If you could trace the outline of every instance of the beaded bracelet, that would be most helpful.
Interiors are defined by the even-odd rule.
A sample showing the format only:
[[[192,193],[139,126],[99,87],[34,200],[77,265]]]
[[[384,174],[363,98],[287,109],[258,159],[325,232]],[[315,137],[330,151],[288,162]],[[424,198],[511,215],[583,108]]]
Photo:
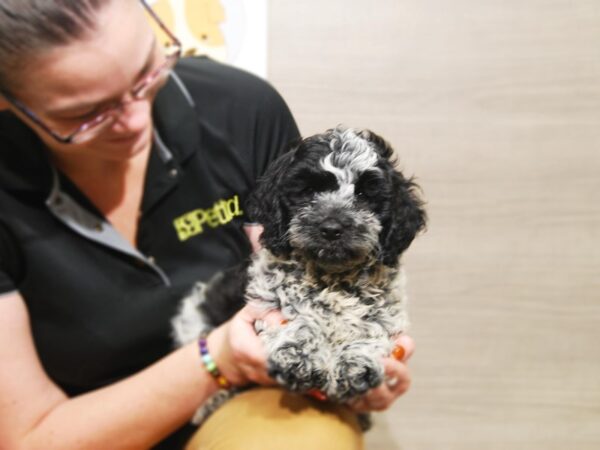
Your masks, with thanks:
[[[212,358],[209,353],[206,338],[203,337],[198,340],[199,345],[200,353],[203,363],[208,372],[214,377],[217,382],[218,386],[222,389],[229,389],[232,387],[230,382],[221,374]]]

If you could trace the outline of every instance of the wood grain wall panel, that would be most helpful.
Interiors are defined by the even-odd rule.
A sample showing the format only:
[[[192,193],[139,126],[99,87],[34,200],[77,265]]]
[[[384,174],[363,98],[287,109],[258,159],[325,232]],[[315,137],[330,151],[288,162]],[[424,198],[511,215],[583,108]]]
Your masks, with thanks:
[[[368,448],[382,450],[558,449],[588,450],[600,448],[600,2],[596,0],[333,0],[270,1],[269,78],[287,99],[305,135],[340,124],[373,129],[387,138],[397,150],[401,167],[418,178],[428,202],[430,228],[411,247],[405,261],[409,272],[413,329],[418,351],[411,363],[414,381],[410,392],[377,420],[376,429],[368,435]]]

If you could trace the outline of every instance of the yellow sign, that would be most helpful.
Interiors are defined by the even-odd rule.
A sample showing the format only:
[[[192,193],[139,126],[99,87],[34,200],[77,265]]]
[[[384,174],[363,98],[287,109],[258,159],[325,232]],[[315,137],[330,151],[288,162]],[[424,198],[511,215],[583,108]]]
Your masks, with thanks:
[[[173,223],[180,241],[184,241],[196,235],[201,234],[205,231],[205,227],[214,228],[224,225],[232,221],[236,217],[243,215],[243,212],[240,207],[238,194],[233,197],[225,200],[223,199],[219,200],[210,208],[193,210],[175,219]]]

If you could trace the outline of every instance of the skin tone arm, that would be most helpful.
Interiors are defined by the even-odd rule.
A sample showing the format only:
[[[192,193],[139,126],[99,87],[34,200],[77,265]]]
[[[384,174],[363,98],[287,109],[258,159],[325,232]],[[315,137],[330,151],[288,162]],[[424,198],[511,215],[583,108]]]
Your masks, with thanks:
[[[190,344],[174,352],[137,374],[107,387],[70,399],[46,375],[37,356],[30,331],[28,314],[23,300],[19,294],[12,293],[3,297],[0,302],[0,369],[0,448],[21,449],[92,449],[148,448],[188,421],[198,406],[217,390],[216,383],[201,365],[196,344]],[[235,384],[244,384],[248,382],[271,383],[264,369],[265,363],[261,345],[252,328],[253,312],[245,308],[233,319],[213,332],[209,338],[209,348],[222,372]],[[244,346],[232,347],[228,344],[233,337]]]

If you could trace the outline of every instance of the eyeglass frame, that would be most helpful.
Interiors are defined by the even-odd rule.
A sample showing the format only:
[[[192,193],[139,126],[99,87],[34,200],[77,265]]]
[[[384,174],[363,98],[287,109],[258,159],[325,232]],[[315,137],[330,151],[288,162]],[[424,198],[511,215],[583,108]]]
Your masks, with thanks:
[[[80,125],[71,133],[67,136],[63,136],[44,123],[36,114],[20,101],[4,90],[0,89],[0,94],[11,104],[18,110],[31,120],[45,132],[61,144],[71,144],[75,143],[75,137],[80,134],[99,125],[110,115],[117,113],[129,102],[123,101],[99,113],[93,118]],[[157,68],[147,75],[134,86],[129,92],[134,99],[140,99],[144,97],[136,94],[148,86],[162,74],[166,71],[170,71],[175,65],[181,56],[182,52],[182,46],[180,41],[169,29],[147,2],[146,0],[139,1],[150,15],[171,40],[169,47],[174,49],[173,53],[167,56],[166,60]],[[91,137],[78,143],[86,142],[94,137]]]

